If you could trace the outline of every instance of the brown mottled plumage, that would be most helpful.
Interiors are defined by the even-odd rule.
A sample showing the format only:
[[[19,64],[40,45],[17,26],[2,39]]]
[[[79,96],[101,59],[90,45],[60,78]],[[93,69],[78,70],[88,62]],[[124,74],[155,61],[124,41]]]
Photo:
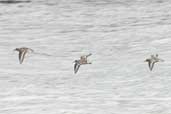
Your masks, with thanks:
[[[88,63],[87,58],[92,55],[91,52],[90,54],[83,56],[81,56],[79,60],[75,60],[74,63],[75,63],[74,66],[74,73],[77,73],[80,67],[80,65],[89,64],[91,64],[91,62],[89,62]]]
[[[33,52],[33,50],[29,48],[23,47],[19,48],[14,49],[14,51],[18,51],[19,53],[19,60],[20,64],[22,64],[24,60],[26,53],[30,52],[29,51]]]

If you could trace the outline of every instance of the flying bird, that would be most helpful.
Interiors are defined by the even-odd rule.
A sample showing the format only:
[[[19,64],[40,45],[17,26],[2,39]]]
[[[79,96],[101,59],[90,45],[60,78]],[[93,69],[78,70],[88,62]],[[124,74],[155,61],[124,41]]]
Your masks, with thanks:
[[[20,64],[22,64],[24,60],[26,53],[31,52],[33,52],[33,50],[29,48],[23,47],[19,48],[14,49],[14,51],[18,51],[19,53],[19,60]]]
[[[92,55],[91,52],[90,54],[82,56],[81,56],[79,60],[75,60],[74,63],[75,63],[74,66],[74,73],[76,74],[78,71],[81,65],[90,64],[92,63],[90,62],[89,61],[88,63],[87,58]]]
[[[155,63],[160,62],[164,62],[164,60],[163,60],[159,58],[158,59],[158,54],[154,55],[151,55],[151,58],[146,59],[144,62],[148,62],[148,65],[151,72],[153,68]]]

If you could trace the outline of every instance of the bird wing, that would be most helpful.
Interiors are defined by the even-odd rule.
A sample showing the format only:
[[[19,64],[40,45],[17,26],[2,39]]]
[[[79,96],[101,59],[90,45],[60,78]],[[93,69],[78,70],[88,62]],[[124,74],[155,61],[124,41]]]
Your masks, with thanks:
[[[34,50],[30,48],[29,49],[30,52],[34,52]]]
[[[20,58],[20,64],[22,64],[24,59],[27,52],[25,49],[22,53],[21,51]]]
[[[87,58],[92,55],[91,53],[87,55],[86,54],[86,58]]]
[[[152,62],[150,70],[152,71],[152,70],[154,66],[155,62]]]
[[[161,62],[164,62],[164,60],[159,58],[160,63]]]
[[[148,64],[150,71],[151,69],[151,62],[149,60]]]
[[[74,73],[76,74],[78,72],[80,65],[79,63],[75,63],[74,68]]]
[[[21,64],[21,59],[22,53],[20,50],[19,55],[19,60]]]

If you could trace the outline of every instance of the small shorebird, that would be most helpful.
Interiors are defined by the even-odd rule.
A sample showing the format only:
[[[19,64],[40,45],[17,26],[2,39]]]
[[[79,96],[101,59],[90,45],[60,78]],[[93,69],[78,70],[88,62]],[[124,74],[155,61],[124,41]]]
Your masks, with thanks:
[[[74,63],[75,63],[74,66],[74,73],[76,74],[78,70],[80,67],[80,65],[91,64],[91,62],[89,62],[88,63],[87,58],[92,55],[91,52],[90,54],[82,56],[81,56],[79,60],[75,60]]]
[[[152,55],[150,56],[152,57],[147,59],[143,62],[148,62],[148,65],[151,72],[153,68],[155,63],[160,62],[164,62],[164,60],[158,58],[158,54],[154,55],[156,56]]]
[[[14,49],[14,51],[18,51],[19,53],[19,60],[20,64],[22,64],[25,57],[26,53],[31,52],[33,52],[33,50],[29,48],[23,47],[19,48]]]

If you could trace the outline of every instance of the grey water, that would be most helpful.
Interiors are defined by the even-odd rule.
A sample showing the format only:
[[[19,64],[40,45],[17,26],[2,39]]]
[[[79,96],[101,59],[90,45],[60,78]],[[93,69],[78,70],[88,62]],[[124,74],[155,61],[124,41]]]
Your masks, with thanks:
[[[0,95],[0,114],[171,114],[171,36],[171,0],[33,0],[27,3],[24,2],[12,4],[4,3],[0,4]],[[77,74],[74,74],[73,67],[73,61],[81,56],[92,52],[92,56],[88,58],[93,64],[81,66]],[[36,53],[29,53],[22,64],[19,64],[18,57],[18,53],[13,51],[16,47],[24,47],[32,48]],[[166,61],[155,64],[153,71],[151,72],[144,60],[152,54],[158,53],[160,58]]]

